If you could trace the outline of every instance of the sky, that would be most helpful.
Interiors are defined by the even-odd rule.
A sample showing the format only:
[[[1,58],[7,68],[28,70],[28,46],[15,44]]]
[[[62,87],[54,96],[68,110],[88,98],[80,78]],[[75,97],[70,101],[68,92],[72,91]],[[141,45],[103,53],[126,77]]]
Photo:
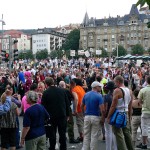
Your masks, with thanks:
[[[3,29],[34,29],[48,27],[54,27],[66,25],[72,23],[82,23],[86,10],[89,16],[90,17],[94,17],[98,19],[110,16],[115,17],[118,15],[122,16],[129,13],[131,8],[132,4],[136,4],[137,0],[0,0],[0,20],[1,18],[1,14],[3,14],[3,20],[4,20],[6,24]],[[1,23],[0,25],[0,30],[1,28]]]

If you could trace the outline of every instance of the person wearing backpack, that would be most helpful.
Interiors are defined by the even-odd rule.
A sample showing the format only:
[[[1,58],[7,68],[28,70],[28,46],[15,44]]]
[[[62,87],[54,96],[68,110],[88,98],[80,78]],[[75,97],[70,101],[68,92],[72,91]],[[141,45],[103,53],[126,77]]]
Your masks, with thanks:
[[[107,119],[105,119],[104,128],[105,126],[105,130],[106,146],[106,150],[111,150],[113,146],[114,150],[118,150],[117,149],[116,139],[114,134],[112,130],[112,125],[108,124]],[[105,118],[107,118],[111,105],[113,97],[113,92],[115,88],[115,85],[113,81],[109,81],[106,85],[105,88],[107,89],[108,93],[109,94],[104,95],[104,104],[106,113]]]
[[[111,117],[114,113],[116,109],[117,109],[119,113],[124,112],[126,114],[127,124],[123,127],[118,127],[114,125],[112,126],[113,130],[114,133],[116,137],[117,145],[118,150],[134,150],[132,142],[130,126],[130,122],[132,109],[132,98],[130,90],[126,87],[124,85],[124,81],[123,77],[119,75],[120,76],[116,76],[114,80],[115,84],[118,87],[114,90],[113,94],[113,98],[112,102],[107,118],[107,122],[110,123],[111,119]]]

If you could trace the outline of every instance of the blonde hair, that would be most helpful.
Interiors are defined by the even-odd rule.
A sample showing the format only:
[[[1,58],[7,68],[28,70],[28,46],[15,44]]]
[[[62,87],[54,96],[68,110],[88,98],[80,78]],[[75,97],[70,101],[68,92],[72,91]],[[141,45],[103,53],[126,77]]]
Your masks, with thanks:
[[[6,100],[6,93],[4,92],[1,96],[1,100],[2,104],[4,104]]]
[[[38,85],[39,86],[43,86],[41,87],[45,88],[45,84],[43,82],[39,82]]]

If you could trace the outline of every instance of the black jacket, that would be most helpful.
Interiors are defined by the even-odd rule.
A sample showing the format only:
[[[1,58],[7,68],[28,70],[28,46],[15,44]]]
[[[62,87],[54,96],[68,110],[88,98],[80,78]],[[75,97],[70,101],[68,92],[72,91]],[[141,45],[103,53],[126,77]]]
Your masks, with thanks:
[[[42,104],[46,109],[50,115],[51,118],[65,117],[69,116],[69,101],[66,93],[65,90],[54,86],[50,86],[46,91],[44,91],[41,102],[42,102]]]

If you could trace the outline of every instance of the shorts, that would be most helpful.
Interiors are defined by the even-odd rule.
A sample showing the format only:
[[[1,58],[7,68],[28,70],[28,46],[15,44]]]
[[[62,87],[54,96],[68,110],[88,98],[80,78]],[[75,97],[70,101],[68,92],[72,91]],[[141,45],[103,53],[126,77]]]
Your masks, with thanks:
[[[7,148],[9,144],[10,147],[16,147],[16,128],[1,128],[1,147],[3,148]]]
[[[142,136],[148,136],[148,128],[150,125],[150,114],[145,114],[143,113],[141,117],[141,124],[142,132]]]

